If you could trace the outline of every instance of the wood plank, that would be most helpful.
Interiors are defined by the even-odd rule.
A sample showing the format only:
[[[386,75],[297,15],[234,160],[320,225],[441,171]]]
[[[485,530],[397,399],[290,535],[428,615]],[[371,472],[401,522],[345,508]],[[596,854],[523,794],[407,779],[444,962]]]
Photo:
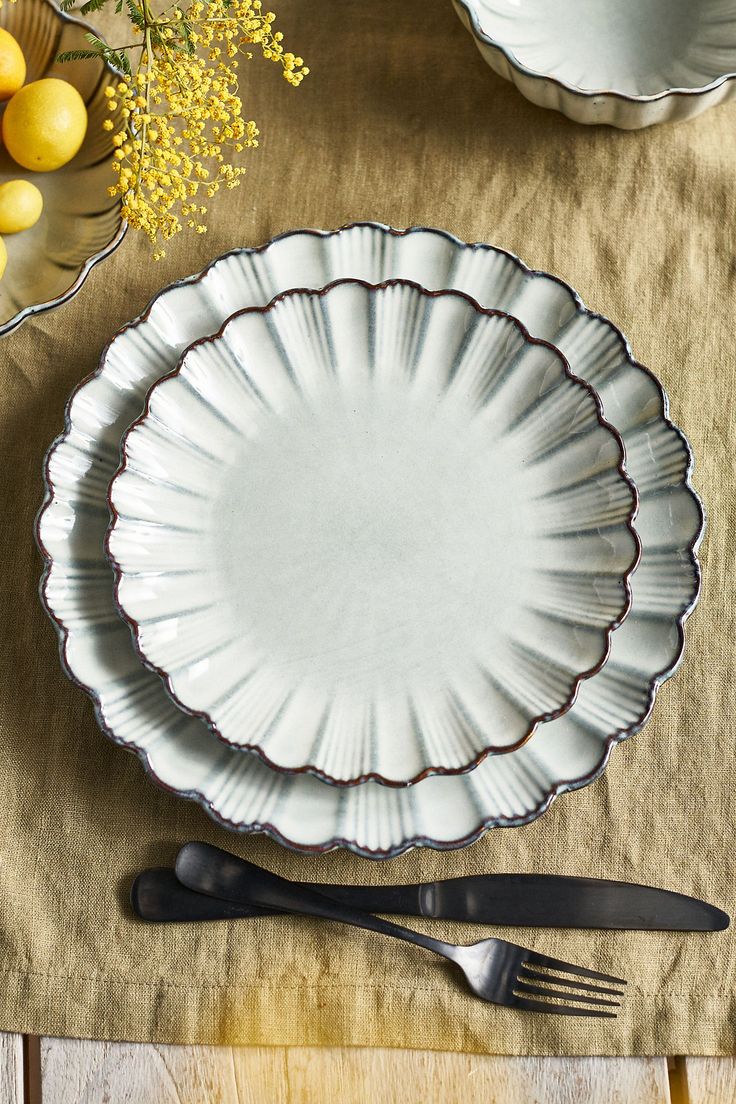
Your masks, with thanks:
[[[54,1104],[95,1104],[103,1098],[107,1104],[244,1104],[310,1104],[331,1099],[343,1104],[364,1104],[380,1099],[381,1104],[454,1104],[612,1104],[670,1104],[666,1059],[570,1058],[501,1058],[439,1052],[349,1048],[269,1048],[185,1047],[43,1039],[42,1044],[43,1099]]]
[[[294,1048],[286,1051],[289,1085],[299,1087],[292,1099],[296,1102],[330,1099],[320,1092],[325,1085],[341,1104],[357,1104],[380,1099],[383,1104],[405,1104],[409,1100],[430,1104],[579,1104],[584,1101],[588,1104],[670,1104],[666,1060],[654,1059],[488,1057],[454,1053],[346,1048]],[[241,1055],[247,1063],[247,1051],[234,1052],[236,1071]]]
[[[14,1034],[0,1033],[0,1103],[5,1104],[23,1104],[23,1041],[21,1035]]]
[[[730,1104],[736,1100],[736,1058],[689,1057],[684,1060],[685,1068],[685,1082],[687,1093],[686,1099],[689,1104]]]

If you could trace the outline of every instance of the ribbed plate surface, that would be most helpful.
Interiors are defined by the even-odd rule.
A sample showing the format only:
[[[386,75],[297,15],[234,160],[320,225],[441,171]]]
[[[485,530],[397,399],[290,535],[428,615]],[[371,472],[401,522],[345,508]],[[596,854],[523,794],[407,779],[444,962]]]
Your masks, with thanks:
[[[70,398],[65,431],[50,450],[46,465],[47,495],[39,517],[38,538],[47,563],[42,586],[45,603],[59,630],[63,662],[68,675],[92,697],[102,729],[115,741],[137,751],[148,771],[160,784],[201,802],[220,823],[244,831],[265,831],[286,844],[304,850],[324,850],[341,845],[368,856],[387,857],[415,845],[455,847],[471,842],[487,827],[521,824],[541,814],[556,794],[587,784],[602,772],[614,743],[637,731],[649,716],[659,686],[674,672],[683,654],[684,622],[700,591],[696,552],[703,530],[703,511],[690,483],[692,457],[687,441],[669,419],[666,397],[654,376],[634,361],[623,337],[611,323],[587,311],[570,288],[549,275],[529,271],[514,256],[485,245],[466,245],[445,232],[420,228],[401,233],[375,224],[360,224],[333,232],[298,231],[278,238],[260,250],[238,250],[216,261],[206,272],[162,292],[143,315],[114,338],[97,370]],[[626,445],[627,467],[641,494],[637,528],[642,541],[642,561],[632,579],[633,606],[625,623],[613,634],[610,658],[601,672],[584,683],[573,707],[561,718],[542,726],[518,752],[489,758],[468,775],[429,778],[409,788],[390,788],[370,782],[349,789],[326,786],[315,777],[277,774],[256,758],[223,747],[200,722],[175,709],[159,678],[143,668],[113,603],[112,572],[102,549],[108,522],[107,487],[118,465],[120,437],[141,412],[149,386],[174,367],[182,351],[196,338],[216,332],[229,315],[246,306],[265,305],[274,295],[294,285],[319,287],[341,277],[357,277],[375,283],[391,278],[407,278],[433,289],[458,288],[486,306],[509,310],[535,335],[555,343],[576,373],[593,384]]]
[[[598,396],[573,376],[555,347],[535,341],[507,314],[485,313],[459,292],[426,292],[414,284],[395,282],[377,287],[347,280],[316,292],[291,291],[265,309],[236,314],[217,336],[189,348],[176,371],[153,386],[145,411],[123,440],[123,464],[109,491],[115,519],[107,543],[117,571],[116,595],[142,657],[185,711],[201,717],[227,745],[253,750],[275,769],[313,772],[331,783],[409,785],[430,774],[467,771],[489,753],[519,748],[538,725],[569,709],[582,680],[602,668],[612,634],[630,608],[629,576],[638,562],[639,546],[632,524],[637,494],[623,472],[623,441],[601,417]]]

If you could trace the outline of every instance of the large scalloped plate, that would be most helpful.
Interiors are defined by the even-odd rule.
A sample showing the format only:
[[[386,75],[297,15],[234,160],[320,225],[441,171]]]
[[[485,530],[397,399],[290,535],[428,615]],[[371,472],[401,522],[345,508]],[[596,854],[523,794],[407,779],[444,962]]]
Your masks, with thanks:
[[[616,743],[641,729],[651,712],[659,686],[677,670],[684,649],[684,622],[698,599],[700,577],[696,552],[705,526],[702,506],[691,484],[692,454],[686,438],[669,420],[667,397],[651,372],[635,362],[625,339],[611,322],[586,310],[574,291],[555,277],[528,270],[514,255],[484,244],[467,245],[444,231],[420,228],[402,231],[364,222],[333,231],[297,231],[280,236],[259,249],[238,249],[216,260],[205,271],[160,292],[143,314],[113,337],[96,372],[80,384],[68,402],[65,431],[50,448],[45,466],[46,496],[37,521],[37,539],[46,563],[41,586],[44,605],[58,628],[63,669],[92,698],[101,728],[112,740],[138,753],[150,775],[163,787],[198,801],[222,825],[245,832],[264,832],[292,848],[319,853],[341,845],[368,857],[387,858],[417,845],[454,849],[474,841],[489,827],[520,825],[542,814],[557,794],[584,786],[601,774]],[[430,777],[403,789],[370,782],[350,788],[326,786],[314,776],[276,773],[256,757],[223,747],[199,720],[176,710],[158,677],[141,666],[128,629],[115,611],[111,569],[102,551],[108,520],[106,488],[118,466],[121,435],[140,414],[149,387],[172,368],[190,342],[217,331],[228,316],[246,306],[265,305],[273,296],[293,286],[320,287],[345,276],[373,283],[404,277],[432,290],[455,287],[486,306],[510,312],[535,336],[557,345],[574,372],[597,389],[607,418],[620,432],[627,450],[627,468],[639,488],[642,558],[632,581],[632,610],[614,635],[608,663],[582,687],[574,706],[563,716],[542,725],[525,745],[508,755],[490,757],[468,775]]]

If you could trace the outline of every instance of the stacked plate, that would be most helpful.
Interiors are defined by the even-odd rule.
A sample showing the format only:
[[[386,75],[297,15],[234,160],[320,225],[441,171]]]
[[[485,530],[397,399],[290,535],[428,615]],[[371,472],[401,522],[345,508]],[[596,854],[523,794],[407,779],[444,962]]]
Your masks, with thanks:
[[[97,370],[69,400],[65,431],[50,449],[37,535],[46,562],[42,598],[59,631],[64,669],[93,699],[103,732],[136,752],[158,784],[198,801],[227,828],[266,833],[301,851],[322,851],[341,845],[367,856],[388,857],[414,846],[460,847],[490,827],[525,823],[545,811],[556,794],[585,785],[602,773],[613,745],[646,723],[658,688],[682,659],[684,622],[697,599],[703,512],[690,483],[692,456],[686,439],[668,418],[667,399],[654,376],[634,361],[623,337],[610,322],[588,312],[568,286],[487,245],[466,245],[443,231],[355,224],[334,232],[299,231],[219,258],[205,272],[164,290],[141,316],[113,337]]]

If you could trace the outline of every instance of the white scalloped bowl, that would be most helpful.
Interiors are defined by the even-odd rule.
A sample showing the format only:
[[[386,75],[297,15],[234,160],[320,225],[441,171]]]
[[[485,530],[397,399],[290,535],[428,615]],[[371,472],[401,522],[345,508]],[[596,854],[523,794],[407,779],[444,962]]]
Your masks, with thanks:
[[[624,129],[637,129],[657,123],[690,119],[709,107],[733,97],[736,85],[736,0],[588,0],[582,5],[571,0],[466,0],[453,0],[454,6],[488,64],[537,105],[558,110],[575,121],[588,124],[605,123]]]
[[[109,114],[104,90],[119,79],[111,68],[98,59],[69,62],[55,61],[60,52],[89,48],[85,35],[90,25],[60,12],[49,0],[21,0],[0,7],[0,25],[18,39],[27,63],[26,83],[48,77],[62,78],[77,88],[86,104],[89,119],[86,137],[77,155],[61,169],[48,173],[29,172],[15,163],[4,148],[0,148],[0,183],[21,178],[32,181],[43,193],[44,207],[40,220],[30,229],[4,238],[8,253],[7,269],[0,283],[0,337],[14,329],[26,318],[69,301],[81,287],[93,266],[114,251],[125,236],[126,224],[122,221],[120,199],[109,197],[108,188],[114,179],[111,168],[113,150],[109,132],[102,130],[102,122]]]

